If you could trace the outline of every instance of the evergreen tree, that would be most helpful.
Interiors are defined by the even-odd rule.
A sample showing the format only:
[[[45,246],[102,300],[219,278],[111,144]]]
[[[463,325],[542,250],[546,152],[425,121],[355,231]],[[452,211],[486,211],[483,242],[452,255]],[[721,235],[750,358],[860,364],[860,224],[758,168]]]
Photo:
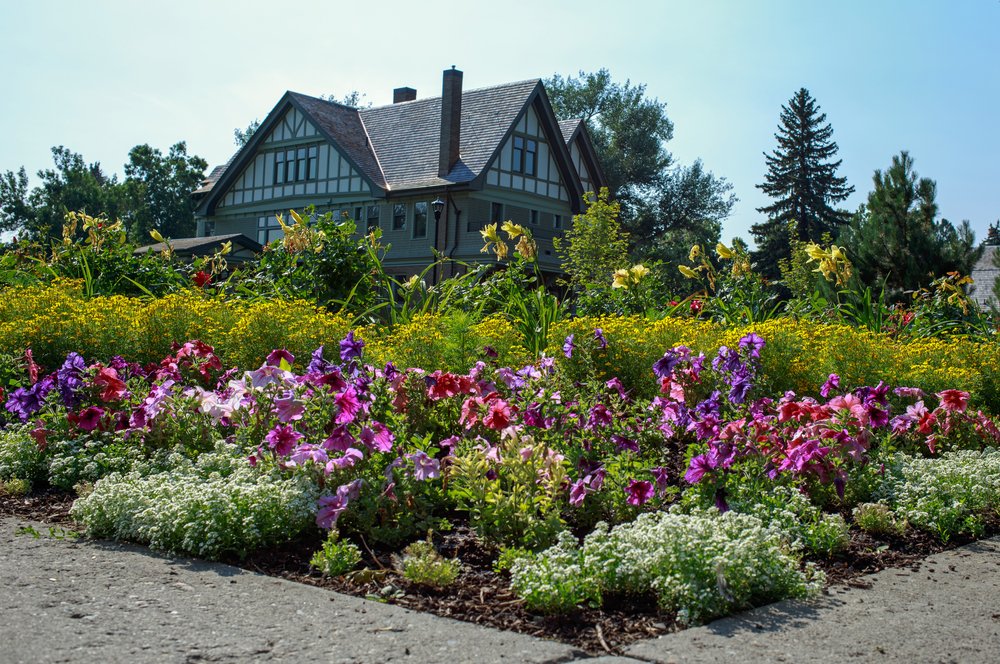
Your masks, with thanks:
[[[857,271],[857,275],[862,284],[876,287],[884,281],[888,289],[898,296],[902,291],[916,289],[951,270],[967,275],[980,254],[975,248],[975,236],[968,221],[963,221],[957,229],[946,219],[937,220],[936,183],[928,178],[920,178],[913,168],[913,160],[905,150],[894,156],[890,168],[884,173],[878,169],[873,176],[874,189],[841,238]]]
[[[787,106],[782,106],[779,129],[775,136],[779,146],[771,155],[765,154],[767,170],[764,183],[757,186],[775,202],[757,211],[768,215],[768,220],[753,226],[751,230],[758,248],[753,257],[762,273],[772,277],[778,277],[778,260],[790,258],[791,235],[790,224],[794,222],[794,234],[798,240],[817,242],[826,233],[836,237],[841,226],[849,221],[849,214],[831,206],[845,200],[854,190],[844,178],[835,175],[842,161],[832,161],[839,148],[832,138],[832,128],[808,91],[803,87],[792,97]]]

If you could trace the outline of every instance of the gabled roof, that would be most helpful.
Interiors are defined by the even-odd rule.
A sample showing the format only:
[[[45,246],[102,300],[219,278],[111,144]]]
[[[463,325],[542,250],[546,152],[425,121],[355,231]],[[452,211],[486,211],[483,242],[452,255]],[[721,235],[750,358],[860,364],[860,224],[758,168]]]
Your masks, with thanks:
[[[413,189],[459,185],[481,186],[487,169],[522,116],[532,104],[538,112],[540,125],[552,145],[552,155],[567,177],[574,173],[568,152],[566,130],[555,119],[539,78],[462,92],[460,158],[446,177],[438,176],[441,123],[441,96],[365,109],[359,109],[294,92],[287,92],[269,114],[251,138],[225,166],[214,169],[195,193],[204,196],[198,212],[211,214],[216,202],[254,157],[265,138],[291,107],[298,108],[341,153],[371,186],[373,194],[380,195]],[[577,177],[569,177],[567,183],[571,193],[571,203],[582,196]],[[571,135],[576,137],[580,130],[578,126]]]
[[[539,78],[462,92],[460,159],[445,178],[438,177],[441,113],[441,98],[437,97],[360,110],[360,115],[369,132],[391,189],[395,190],[447,185],[470,182],[481,174],[540,83]]]
[[[559,126],[565,142],[569,147],[575,141],[579,146],[585,160],[592,180],[596,183],[598,188],[607,186],[607,182],[588,131],[586,123],[582,118],[559,121]]]

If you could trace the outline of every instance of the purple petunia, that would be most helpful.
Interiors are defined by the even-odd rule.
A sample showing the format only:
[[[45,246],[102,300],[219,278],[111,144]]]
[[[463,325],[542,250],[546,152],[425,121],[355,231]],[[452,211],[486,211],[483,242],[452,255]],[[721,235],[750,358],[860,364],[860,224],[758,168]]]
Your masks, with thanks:
[[[834,373],[835,374],[830,374],[826,382],[820,387],[820,394],[823,398],[827,398],[832,391],[840,387],[840,379],[839,375]]]
[[[689,467],[683,478],[690,484],[695,484],[701,481],[704,475],[714,469],[706,455],[697,455],[692,458],[690,462]]]
[[[276,426],[265,436],[265,440],[268,444],[268,447],[280,456],[288,456],[292,451],[297,443],[304,436],[296,431],[290,426]]]
[[[320,345],[311,355],[311,359],[307,367],[307,373],[314,374],[326,374],[332,369],[334,365],[328,361],[324,359],[324,346]]]
[[[760,359],[760,351],[764,348],[765,344],[764,339],[755,333],[751,332],[743,337],[739,342],[739,348],[744,350],[749,349],[748,357],[755,359]]]
[[[595,340],[598,344],[598,348],[603,349],[607,348],[608,343],[601,328],[596,328],[594,331],[594,336]]]
[[[432,458],[422,451],[417,451],[405,456],[414,464],[413,477],[419,481],[425,481],[439,477],[440,473],[440,462]]]
[[[574,343],[574,334],[569,334],[565,339],[562,349],[564,354],[567,359],[572,358],[573,352],[576,347]]]
[[[57,372],[57,380],[58,388],[64,404],[68,408],[74,408],[79,404],[80,400],[78,393],[83,387],[83,375],[87,368],[83,357],[75,352],[70,352],[63,364]]]
[[[270,366],[279,367],[284,363],[290,368],[294,362],[294,355],[285,349],[275,349],[265,358],[265,363]]]
[[[340,343],[340,356],[342,361],[346,362],[352,359],[361,357],[365,344],[363,340],[355,338],[352,329]]]

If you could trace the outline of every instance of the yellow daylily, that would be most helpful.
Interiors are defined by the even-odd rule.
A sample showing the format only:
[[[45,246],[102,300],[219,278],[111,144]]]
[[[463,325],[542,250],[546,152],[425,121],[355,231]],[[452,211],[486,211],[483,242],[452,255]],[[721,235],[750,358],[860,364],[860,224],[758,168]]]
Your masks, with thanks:
[[[536,243],[525,234],[521,236],[515,247],[516,250],[527,260],[532,260],[535,258],[537,251]]]
[[[651,271],[642,264],[635,264],[629,271],[634,282],[637,283],[646,275]]]
[[[501,240],[498,234],[497,223],[493,223],[485,226],[480,232],[484,240],[487,244],[500,242]],[[488,250],[484,249],[484,253]]]
[[[689,267],[684,265],[679,265],[678,268],[681,274],[687,278],[692,279],[699,277],[697,273]]]
[[[621,268],[623,269],[616,270],[613,276],[612,288],[619,288],[626,289],[629,287],[630,277],[629,269]]]
[[[827,258],[828,255],[818,244],[812,243],[806,244],[805,251],[811,260],[819,262]]]
[[[154,229],[149,232],[151,237],[155,240],[160,243],[164,242],[164,239],[161,233]]]
[[[723,243],[719,242],[716,246],[716,252],[720,258],[725,259],[732,259],[734,255],[733,251],[726,247]]]
[[[701,245],[696,244],[691,247],[689,254],[689,261],[693,262],[696,261],[701,254],[702,250]]]
[[[526,233],[525,229],[521,226],[509,220],[502,223],[501,230],[505,231],[511,240],[515,239]]]

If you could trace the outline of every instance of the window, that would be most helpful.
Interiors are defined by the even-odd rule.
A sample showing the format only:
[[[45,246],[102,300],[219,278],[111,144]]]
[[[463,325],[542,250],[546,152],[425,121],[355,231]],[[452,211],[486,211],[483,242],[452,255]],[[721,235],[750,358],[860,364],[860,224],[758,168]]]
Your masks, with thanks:
[[[524,164],[523,173],[526,175],[535,176],[537,171],[536,165],[537,161],[537,141],[528,139],[526,142],[526,146],[524,156]]]
[[[257,241],[262,245],[266,245],[275,240],[282,238],[284,234],[279,224],[275,215],[258,217]]]
[[[318,179],[318,146],[311,146],[282,151],[273,153],[274,161],[273,183],[274,185]]]
[[[367,232],[370,233],[379,227],[380,206],[376,205],[371,205],[367,207]]]
[[[539,221],[539,214],[538,210],[529,210],[529,220],[531,225],[538,225]]]
[[[512,158],[512,171],[531,176],[535,176],[537,172],[537,141],[532,139],[528,139],[521,136],[514,136],[512,143],[513,147]]]
[[[363,214],[364,208],[360,206],[354,207],[354,214],[353,219],[356,223],[360,223],[364,218]]]
[[[428,205],[426,202],[417,202],[414,207],[413,234],[413,239],[427,237]]]
[[[393,213],[392,230],[397,231],[405,229],[405,224],[407,211],[405,203],[398,203],[393,205]]]
[[[503,216],[503,204],[494,202],[495,203],[491,203],[491,208],[490,223],[501,223],[504,221]]]
[[[562,229],[562,215],[556,214],[553,217],[553,228],[557,230]]]

